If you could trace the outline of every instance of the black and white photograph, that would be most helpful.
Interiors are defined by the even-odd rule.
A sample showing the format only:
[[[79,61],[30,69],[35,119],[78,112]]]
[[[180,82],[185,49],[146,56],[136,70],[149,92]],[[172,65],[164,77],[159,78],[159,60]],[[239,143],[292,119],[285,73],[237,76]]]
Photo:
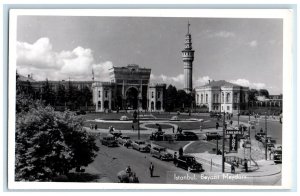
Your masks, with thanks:
[[[212,188],[217,187],[246,188],[268,188],[275,189],[289,186],[291,173],[291,147],[288,140],[293,130],[287,128],[290,118],[286,114],[291,103],[287,103],[291,87],[287,85],[291,76],[290,55],[286,50],[291,45],[289,14],[287,10],[243,11],[217,10],[78,10],[10,10],[9,53],[9,142],[9,185],[13,188],[27,187],[52,188],[70,186],[74,188],[125,187],[163,187],[172,188],[189,187]]]

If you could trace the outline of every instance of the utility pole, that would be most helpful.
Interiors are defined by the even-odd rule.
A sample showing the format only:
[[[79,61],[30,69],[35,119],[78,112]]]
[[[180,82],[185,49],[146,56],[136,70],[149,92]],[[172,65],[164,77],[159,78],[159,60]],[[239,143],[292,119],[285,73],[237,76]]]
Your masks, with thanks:
[[[138,140],[140,140],[140,124],[139,119],[140,121],[139,116],[139,107],[138,109],[138,113],[137,117],[138,125]]]
[[[224,114],[223,117],[223,135],[222,140],[223,140],[222,144],[223,142],[222,147],[222,173],[226,172],[225,171],[225,159],[224,155],[225,147],[225,128],[226,130],[225,125],[225,111],[222,113]]]
[[[265,114],[265,135],[266,133],[265,138],[265,158],[267,161],[267,111]]]

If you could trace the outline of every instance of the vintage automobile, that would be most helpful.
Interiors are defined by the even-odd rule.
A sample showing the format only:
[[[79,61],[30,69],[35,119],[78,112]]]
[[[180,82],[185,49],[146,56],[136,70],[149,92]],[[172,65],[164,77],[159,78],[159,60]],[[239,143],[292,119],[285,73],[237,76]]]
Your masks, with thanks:
[[[282,150],[281,149],[277,149],[273,151],[273,157],[274,163],[282,163]]]
[[[174,163],[176,167],[180,167],[189,171],[189,172],[193,171],[197,171],[201,172],[204,171],[202,164],[197,162],[194,156],[188,155],[182,155],[184,156],[179,156],[179,157],[174,159]]]
[[[135,142],[134,140],[132,144],[131,144],[133,149],[143,152],[150,152],[150,147],[147,143],[146,145],[146,142],[142,140],[135,140]]]
[[[187,131],[182,132],[184,133],[179,133],[175,134],[174,139],[177,141],[192,141],[197,140],[199,139],[197,135],[193,132]]]
[[[178,116],[172,116],[170,120],[171,121],[179,121],[180,120]]]
[[[128,147],[129,145],[130,147],[132,142],[129,136],[121,135],[121,136],[117,138],[117,140],[120,145],[127,146]]]
[[[153,146],[150,151],[150,154],[154,157],[158,158],[162,160],[173,160],[173,155],[171,153],[167,152],[166,148],[159,146]]]
[[[255,138],[256,140],[261,141],[261,137],[267,135],[263,132],[260,132],[255,134]]]
[[[118,145],[117,141],[113,135],[110,134],[106,136],[101,139],[100,140],[101,144],[106,146],[111,147],[118,146]]]
[[[163,141],[164,139],[164,132],[160,131],[155,131],[157,132],[152,132],[152,134],[150,136],[150,140],[159,141]]]
[[[185,136],[185,140],[198,140],[198,136],[193,132],[189,131],[184,131],[183,134]]]
[[[267,136],[265,135],[261,137],[260,140],[263,144],[267,143],[271,143],[271,138],[272,140],[271,136]]]
[[[216,132],[207,132],[206,135],[206,139],[207,141],[212,140],[217,140],[221,139],[221,136]]]

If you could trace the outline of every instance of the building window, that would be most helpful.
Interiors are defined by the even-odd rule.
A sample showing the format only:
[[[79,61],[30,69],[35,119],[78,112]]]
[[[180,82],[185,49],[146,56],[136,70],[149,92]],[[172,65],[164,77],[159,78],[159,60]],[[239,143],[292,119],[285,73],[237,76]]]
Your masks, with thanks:
[[[199,94],[197,94],[197,98],[196,102],[199,103]]]
[[[98,108],[101,108],[101,101],[98,101]]]
[[[234,93],[233,98],[234,103],[237,103],[237,93]]]
[[[229,103],[230,97],[230,93],[227,93],[226,98],[226,103]]]
[[[219,101],[219,94],[216,94],[216,103],[220,102]]]
[[[224,93],[222,93],[222,103],[224,103]],[[223,108],[222,109],[223,111]]]
[[[208,103],[208,94],[206,94],[206,103]]]
[[[105,98],[109,97],[108,96],[108,91],[105,91]]]
[[[227,106],[227,110],[230,110],[230,106]]]
[[[154,98],[154,92],[152,92],[151,95],[152,98]]]
[[[100,99],[101,96],[101,91],[97,92],[100,93],[98,95]]]
[[[158,92],[158,100],[160,97],[160,92]]]
[[[203,103],[203,94],[201,94],[201,103]]]

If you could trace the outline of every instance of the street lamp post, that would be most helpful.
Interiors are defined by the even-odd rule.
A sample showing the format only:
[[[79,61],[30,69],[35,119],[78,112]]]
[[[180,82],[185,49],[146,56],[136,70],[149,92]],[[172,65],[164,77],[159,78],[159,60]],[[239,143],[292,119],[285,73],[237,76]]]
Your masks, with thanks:
[[[223,139],[222,144],[222,171],[224,174],[225,170],[225,162],[224,158],[225,159],[224,155],[225,147],[225,128],[226,130],[225,125],[225,112],[224,110],[223,121],[223,134],[222,141]]]

